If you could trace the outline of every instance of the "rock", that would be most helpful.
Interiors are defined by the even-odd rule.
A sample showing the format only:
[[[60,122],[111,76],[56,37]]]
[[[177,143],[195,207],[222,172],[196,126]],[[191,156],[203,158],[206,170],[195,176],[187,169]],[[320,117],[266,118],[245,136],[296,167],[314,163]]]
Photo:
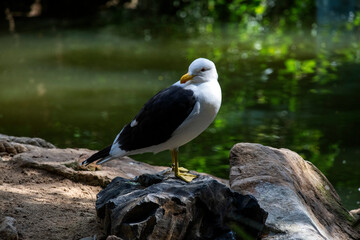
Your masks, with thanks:
[[[242,195],[231,190],[227,186],[208,176],[201,176],[190,183],[186,183],[173,177],[173,173],[165,171],[154,176],[149,174],[139,176],[135,181],[117,177],[103,190],[97,195],[96,209],[106,235],[114,235],[123,239],[169,239],[170,235],[172,240],[181,239],[235,239],[235,235],[257,237],[263,229],[267,214],[258,204],[255,198],[249,195]]]
[[[18,237],[18,233],[15,226],[16,222],[16,221],[14,218],[6,216],[2,221],[0,227],[0,240],[16,240],[20,237]]]
[[[120,176],[129,179],[141,174],[148,173],[154,173],[166,169],[166,167],[152,166],[145,163],[138,162],[130,158],[126,157],[103,164],[101,168],[95,171],[80,168],[79,163],[93,152],[86,149],[52,149],[38,148],[31,151],[14,156],[12,160],[22,165],[22,167],[41,169],[67,178],[73,181],[85,183],[89,185],[105,187],[115,177]]]
[[[262,239],[360,239],[360,234],[359,228],[353,226],[355,220],[341,204],[340,198],[329,181],[326,178],[315,166],[309,162],[304,160],[296,153],[286,149],[279,149],[263,146],[259,144],[242,143],[236,145],[231,149],[230,156],[230,185],[232,189],[243,194],[252,194],[258,199],[260,206],[264,208],[269,214],[266,224],[269,233]]]
[[[21,153],[27,151],[27,148],[24,146],[20,144],[7,142],[8,141],[1,141],[0,139],[0,155],[17,155],[15,154]]]
[[[44,140],[45,139],[37,138],[21,137],[9,136],[1,134],[0,135],[0,141],[4,142],[9,142],[18,143],[26,145],[30,145],[45,148],[54,148],[56,147],[52,144]],[[0,149],[1,151],[1,147]]]

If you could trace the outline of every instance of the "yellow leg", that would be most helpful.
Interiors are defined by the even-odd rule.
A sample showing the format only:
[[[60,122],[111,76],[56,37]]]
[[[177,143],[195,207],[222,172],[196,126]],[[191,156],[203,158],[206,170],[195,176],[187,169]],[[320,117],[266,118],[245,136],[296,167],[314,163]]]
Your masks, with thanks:
[[[172,171],[176,172],[175,171],[175,166],[176,164],[175,161],[176,158],[178,162],[178,149],[173,149],[172,151],[171,149],[172,161]],[[185,172],[185,173],[189,172],[189,170],[183,167],[178,167],[179,171],[181,172]]]
[[[188,173],[188,170],[184,168],[179,168],[178,153],[178,149],[173,149],[169,151],[171,151],[172,161],[172,168],[174,172],[176,177],[182,179],[183,181],[190,182],[195,178],[198,176]]]

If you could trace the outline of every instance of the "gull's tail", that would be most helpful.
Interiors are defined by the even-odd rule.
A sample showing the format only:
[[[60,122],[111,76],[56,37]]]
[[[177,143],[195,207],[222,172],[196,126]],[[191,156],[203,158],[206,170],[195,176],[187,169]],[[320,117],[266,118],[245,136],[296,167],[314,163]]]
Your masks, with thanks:
[[[109,145],[109,146],[99,151],[91,156],[80,164],[81,165],[87,165],[99,159],[102,159],[96,163],[98,164],[101,164],[112,159],[113,158],[110,154],[111,146],[113,145]]]

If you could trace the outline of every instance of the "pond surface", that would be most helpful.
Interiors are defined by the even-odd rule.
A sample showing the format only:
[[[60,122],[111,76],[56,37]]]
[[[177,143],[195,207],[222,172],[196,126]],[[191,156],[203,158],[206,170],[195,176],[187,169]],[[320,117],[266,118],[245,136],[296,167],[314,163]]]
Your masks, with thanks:
[[[118,36],[105,30],[87,31],[58,31],[54,31],[0,36],[0,133],[18,136],[41,137],[60,147],[79,147],[99,149],[111,143],[123,126],[131,120],[146,101],[157,92],[177,81],[186,72],[191,61],[198,57],[206,57],[216,62],[223,93],[223,104],[216,120],[203,134],[180,149],[180,164],[190,169],[213,174],[227,179],[229,174],[228,155],[231,148],[236,142],[253,142],[280,148],[289,148],[315,164],[328,178],[336,188],[347,209],[360,208],[360,127],[360,48],[358,42],[351,36],[334,39],[325,34],[268,33],[261,35],[251,35],[235,31],[214,31],[191,39],[161,38],[153,39],[147,34],[136,39]],[[158,165],[170,165],[170,153],[164,152],[156,155],[151,154],[135,155],[135,159]]]

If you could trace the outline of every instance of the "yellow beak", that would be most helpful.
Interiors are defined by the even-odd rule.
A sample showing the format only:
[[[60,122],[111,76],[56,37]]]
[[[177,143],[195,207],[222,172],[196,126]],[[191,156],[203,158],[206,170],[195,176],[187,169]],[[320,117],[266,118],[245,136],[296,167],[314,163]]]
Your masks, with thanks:
[[[183,84],[192,79],[194,76],[189,74],[188,72],[187,74],[183,75],[180,80],[180,83]]]

